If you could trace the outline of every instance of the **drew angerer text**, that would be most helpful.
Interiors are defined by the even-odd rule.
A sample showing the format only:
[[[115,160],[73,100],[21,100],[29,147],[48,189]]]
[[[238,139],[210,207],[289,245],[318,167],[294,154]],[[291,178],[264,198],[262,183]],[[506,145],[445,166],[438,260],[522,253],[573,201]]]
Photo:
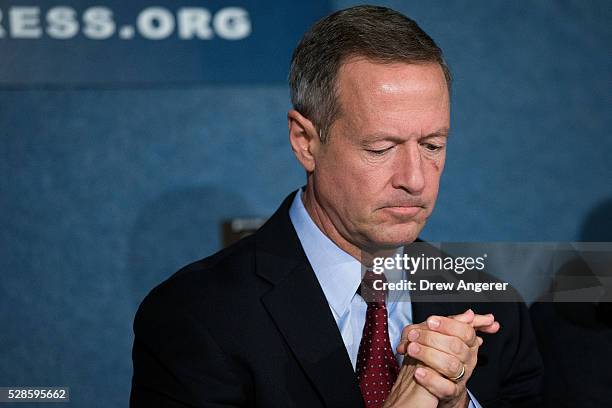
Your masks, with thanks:
[[[420,279],[416,281],[405,280],[401,280],[397,282],[386,282],[380,278],[373,281],[373,288],[376,290],[387,290],[392,291],[397,290],[406,291],[404,290],[413,291],[419,290],[424,291],[470,291],[478,293],[485,291],[503,291],[507,290],[508,283],[503,282],[466,282],[462,279],[457,282],[432,282],[425,279]]]

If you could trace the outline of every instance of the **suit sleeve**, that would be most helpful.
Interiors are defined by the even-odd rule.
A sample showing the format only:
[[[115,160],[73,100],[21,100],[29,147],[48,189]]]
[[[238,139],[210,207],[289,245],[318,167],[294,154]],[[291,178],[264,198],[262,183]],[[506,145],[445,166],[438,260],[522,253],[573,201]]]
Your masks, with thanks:
[[[509,336],[508,340],[503,349],[506,371],[502,378],[501,387],[501,395],[498,404],[482,405],[486,408],[493,407],[507,407],[536,408],[541,406],[540,389],[543,369],[541,357],[538,350],[528,312],[524,303],[517,303],[518,313],[515,313],[516,324],[508,326],[505,330],[517,330]]]
[[[135,317],[134,326],[135,337],[132,354],[133,362],[133,374],[130,401],[130,408],[153,408],[157,407],[178,408],[195,407],[216,408],[239,407],[251,405],[248,400],[247,379],[246,371],[231,359],[200,321],[173,302],[167,301],[167,297],[154,290],[142,303]]]
[[[467,408],[483,408],[478,401],[474,396],[469,390],[470,389],[466,389],[468,394],[469,401],[468,406]]]

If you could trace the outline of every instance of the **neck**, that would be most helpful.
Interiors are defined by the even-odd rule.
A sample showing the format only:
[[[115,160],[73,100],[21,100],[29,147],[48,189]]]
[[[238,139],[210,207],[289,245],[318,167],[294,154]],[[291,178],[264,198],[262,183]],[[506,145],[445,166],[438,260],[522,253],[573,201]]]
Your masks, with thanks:
[[[318,200],[310,181],[306,186],[306,188],[302,195],[302,201],[306,210],[313,221],[321,231],[341,249],[366,266],[371,266],[373,257],[376,256],[381,256],[381,251],[377,251],[375,256],[372,251],[364,250],[356,244],[347,239],[339,232],[328,213]],[[395,252],[391,249],[390,253]]]

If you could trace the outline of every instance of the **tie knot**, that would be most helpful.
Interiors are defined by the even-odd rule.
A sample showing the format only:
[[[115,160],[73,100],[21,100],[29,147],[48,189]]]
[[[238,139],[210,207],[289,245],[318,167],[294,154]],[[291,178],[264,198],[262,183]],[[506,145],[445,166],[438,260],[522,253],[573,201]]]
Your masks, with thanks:
[[[362,279],[358,292],[367,303],[383,304],[385,303],[386,289],[384,285],[388,281],[383,273],[375,273],[371,270],[367,270]]]

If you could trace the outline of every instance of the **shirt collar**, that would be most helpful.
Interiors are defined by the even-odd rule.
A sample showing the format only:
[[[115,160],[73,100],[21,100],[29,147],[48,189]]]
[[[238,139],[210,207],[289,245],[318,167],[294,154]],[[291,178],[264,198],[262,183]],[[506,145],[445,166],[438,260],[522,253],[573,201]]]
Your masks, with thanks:
[[[341,249],[322,232],[311,218],[304,206],[301,198],[302,190],[300,189],[294,199],[289,211],[289,216],[308,259],[320,284],[330,306],[337,316],[343,316],[348,310],[351,302],[361,282],[361,265],[359,261]]]

